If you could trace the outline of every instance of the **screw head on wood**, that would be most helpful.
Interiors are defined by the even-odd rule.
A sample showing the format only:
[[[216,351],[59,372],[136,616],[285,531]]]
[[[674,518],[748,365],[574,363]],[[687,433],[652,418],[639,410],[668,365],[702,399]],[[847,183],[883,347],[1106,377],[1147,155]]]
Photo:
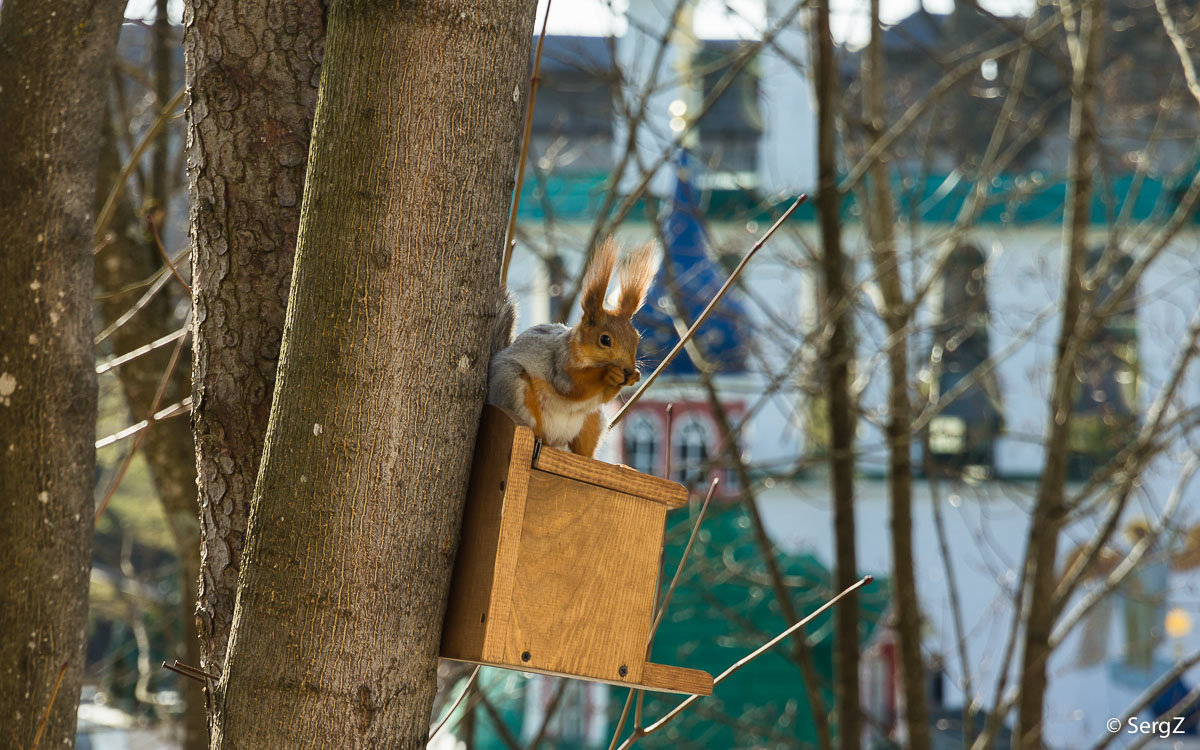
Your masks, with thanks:
[[[624,678],[628,673],[628,669],[625,665],[621,665],[618,670],[619,675]]]
[[[525,651],[521,654],[521,658],[523,662],[527,662],[531,659],[531,655],[529,651]]]

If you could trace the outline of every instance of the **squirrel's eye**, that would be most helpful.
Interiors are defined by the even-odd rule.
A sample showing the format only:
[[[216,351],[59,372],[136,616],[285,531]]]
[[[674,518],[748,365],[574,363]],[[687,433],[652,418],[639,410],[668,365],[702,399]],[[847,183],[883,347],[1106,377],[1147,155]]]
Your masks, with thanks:
[[[601,345],[607,347],[611,347],[612,343],[611,337],[607,334],[602,334],[599,339]]]

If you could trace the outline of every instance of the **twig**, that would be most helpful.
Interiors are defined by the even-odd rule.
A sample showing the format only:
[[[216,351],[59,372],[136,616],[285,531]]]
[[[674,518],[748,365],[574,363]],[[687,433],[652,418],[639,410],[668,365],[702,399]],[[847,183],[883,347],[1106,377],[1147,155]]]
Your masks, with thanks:
[[[660,551],[660,558],[655,590],[655,609],[657,613],[651,628],[646,647],[646,660],[650,661],[656,631],[665,608],[665,603],[660,603],[662,574],[665,563],[665,545]],[[671,438],[674,416],[674,403],[668,403],[665,407],[666,425],[665,454],[664,458],[665,478],[669,480],[671,475]],[[637,689],[634,722],[635,729],[641,727],[645,693],[643,689]],[[696,534],[703,515],[703,510],[696,523],[690,541],[669,588],[673,591],[674,587]],[[712,494],[711,489],[703,505],[705,509]],[[669,600],[669,593],[664,597],[663,602]]]
[[[94,515],[94,524],[98,522],[111,500],[117,488],[122,480],[147,433],[143,429],[138,434],[106,492]],[[150,407],[147,422],[152,422],[159,405],[172,376],[179,359],[186,336],[178,339],[170,359],[161,379],[156,393]]]
[[[1153,546],[1158,543],[1164,531],[1170,527],[1171,519],[1180,505],[1184,490],[1200,465],[1200,459],[1193,459],[1184,468],[1164,506],[1160,517],[1147,534],[1133,547],[1125,558],[1105,579],[1099,588],[1086,595],[1052,632],[1048,640],[1048,648],[1043,651],[1043,659],[1058,648],[1070,633],[1090,610],[1101,600],[1112,593],[1138,565]],[[1020,698],[1024,686],[1019,682],[1005,693],[1003,688],[1005,683],[1000,680],[994,693],[997,702],[990,714],[984,730],[972,745],[972,750],[982,750],[989,747],[993,737],[998,730],[1001,718],[1007,715]],[[1008,671],[1010,652],[1002,663],[1003,673]],[[1020,583],[1015,590],[1019,593],[1024,589]],[[1016,605],[1014,613],[1019,613],[1022,608]]]
[[[665,406],[666,420],[666,427],[664,445],[664,478],[669,480],[671,479],[672,459],[672,441],[674,414],[674,404],[670,403]]]
[[[183,99],[187,88],[181,88],[163,107],[159,114],[130,154],[115,181],[96,220],[93,238],[93,245],[99,244],[116,209],[118,201],[123,192],[126,182],[139,161]]]
[[[967,652],[967,638],[962,613],[962,607],[948,543],[948,538],[942,513],[939,481],[926,456],[925,471],[929,488],[932,512],[940,556],[946,581],[958,656],[961,663],[963,697],[964,727],[972,728],[975,709],[974,690]]]
[[[648,77],[634,103],[627,103],[624,95],[616,97],[622,116],[627,120],[624,145],[620,157],[609,174],[610,189],[606,190],[586,245],[584,262],[570,292],[563,297],[560,312],[561,322],[565,322],[581,288],[582,276],[601,237],[615,229],[633,207],[633,203],[649,188],[650,174],[670,158],[679,141],[673,141],[654,168],[645,171],[641,185],[631,194],[626,196],[614,214],[613,210],[626,170],[639,151],[638,132],[646,120],[649,99],[656,88],[672,35],[689,0],[674,0],[672,10],[664,27],[657,36],[655,52],[646,70]],[[618,67],[616,85],[622,85],[625,79],[624,70]],[[614,40],[611,51],[615,60],[617,56]],[[719,82],[717,90],[724,90]],[[649,30],[640,29],[649,35]]]
[[[510,750],[522,750],[520,744],[505,723],[502,717],[483,691],[477,693],[481,704],[496,730],[500,738]]]
[[[217,675],[206,672],[199,668],[183,663],[176,659],[173,665],[174,668],[183,670],[193,675],[210,680],[215,681],[219,681],[219,676]]]
[[[189,672],[181,668],[168,664],[165,660],[161,664],[161,668],[163,668],[181,675],[189,679],[203,684],[205,682],[204,678]]]
[[[749,261],[764,245],[775,232],[807,199],[807,194],[801,194],[783,214],[752,247],[735,268],[722,286],[699,315],[687,331],[639,388],[623,405],[609,425],[610,429],[618,423],[633,404],[635,404],[661,373],[679,353],[710,314],[739,276]]]
[[[606,192],[605,199],[596,214],[598,218],[587,241],[588,261],[601,236],[610,233],[624,221],[640,200],[646,197],[655,176],[678,150],[746,66],[765,46],[773,44],[775,39],[793,20],[809,0],[799,0],[775,19],[775,24],[758,40],[748,44],[732,56],[732,60],[721,77],[707,94],[694,114],[690,113],[682,131],[676,133],[651,164],[643,163],[639,155],[637,161],[643,172],[633,189],[624,194],[620,203],[614,208],[618,192],[615,188],[621,183],[631,156],[637,154],[637,129],[645,118],[646,105],[650,96],[658,90],[656,83],[668,39],[685,5],[691,4],[678,0],[659,42],[658,51],[651,67],[652,79],[643,91],[639,101],[637,118],[629,123],[625,151],[619,163],[610,173],[610,183],[614,188]],[[581,288],[578,278],[570,293],[564,297],[561,309],[565,312],[572,308]]]
[[[1124,727],[1129,719],[1137,716],[1177,678],[1196,664],[1200,662],[1200,649],[1177,664],[1148,687],[1124,713],[1120,726]],[[1119,733],[1109,732],[1101,739],[1097,740],[1093,746],[1093,750],[1103,750],[1119,737]]]
[[[738,434],[730,423],[727,412],[712,380],[713,367],[706,362],[693,339],[686,343],[685,349],[702,374],[702,381],[721,440],[722,450],[736,473],[740,484],[741,503],[751,523],[755,544],[763,561],[764,567],[786,625],[790,625],[800,619],[792,603],[791,596],[759,513],[753,489],[754,483],[738,448]],[[801,674],[803,687],[810,706],[820,750],[831,750],[832,742],[825,713],[819,691],[820,680],[813,667],[806,633],[801,633],[793,642],[791,658],[796,664]],[[664,268],[664,283],[671,292],[673,307],[670,317],[678,335],[682,338],[686,335],[688,322],[680,313],[684,306],[682,297],[672,276],[672,270],[669,265]],[[659,228],[660,243],[667,244],[657,214],[651,206],[651,224]],[[748,415],[743,415],[742,427],[747,423]]]
[[[633,701],[635,690],[631,688],[628,693],[624,706],[620,715],[611,741],[608,750],[615,750]]]
[[[182,401],[167,407],[155,413],[148,419],[143,420],[120,431],[97,440],[95,446],[97,450],[138,434],[145,430],[150,426],[169,418],[192,412],[192,398],[189,396]]]
[[[427,741],[427,745],[432,742],[437,735],[444,727],[458,707],[468,694],[478,675],[481,667],[477,665],[471,673],[462,689],[462,691],[441,720],[429,733]]]
[[[530,82],[529,98],[527,105],[517,178],[510,206],[510,213],[504,240],[501,288],[506,288],[508,272],[515,243],[516,226],[521,195],[531,140],[532,121],[534,110],[537,90],[540,80],[540,67],[544,43],[552,0],[547,0],[547,4],[535,56]]]
[[[155,246],[162,259],[171,273],[188,294],[190,299],[192,292],[191,287],[181,276],[168,255],[163,245],[154,220],[152,217],[147,217],[147,223],[151,231]]]
[[[714,679],[713,685],[714,689],[744,666],[760,656],[834,606],[845,597],[860,588],[873,582],[873,576],[867,575],[842,591],[814,611],[744,657],[736,662]],[[682,701],[660,719],[644,729],[636,729],[620,746],[617,750],[625,750],[642,737],[655,733],[702,697],[696,693]]]
[[[55,701],[69,663],[65,661],[61,666],[52,691],[51,695],[40,722],[32,744],[30,750],[36,750],[46,727],[53,705]]]
[[[1169,709],[1155,718],[1155,722],[1162,722],[1177,718],[1181,721],[1184,716],[1200,701],[1200,684],[1191,690]],[[1157,738],[1155,732],[1146,732],[1131,745],[1128,750],[1138,750]]]
[[[692,528],[691,533],[667,590],[663,595],[661,603],[657,603],[655,616],[651,626],[646,649],[647,659],[649,659],[656,634],[678,583],[697,537],[711,500],[719,484],[719,477],[714,477],[711,481],[710,485]],[[642,711],[645,691],[638,689],[634,725],[636,731],[642,727]]]
[[[165,661],[161,662],[161,667],[181,675],[189,679],[205,684],[207,680],[217,681],[219,678],[215,675],[203,671],[195,667],[187,665],[176,660],[172,666]]]
[[[187,334],[189,328],[185,326],[150,343],[137,348],[125,354],[109,359],[96,366],[96,374],[100,375],[148,353],[177,339]]]
[[[650,638],[652,642],[671,599],[682,572],[698,535],[701,525],[712,498],[719,484],[719,477],[714,477],[711,481],[710,486],[696,518],[688,541],[685,547],[675,572],[661,603],[658,608],[650,630]]]
[[[100,344],[117,330],[122,327],[135,315],[146,306],[165,285],[169,278],[169,273],[164,269],[160,269],[159,273],[154,276],[149,288],[130,309],[126,311],[95,337],[93,344]]]
[[[536,750],[543,740],[551,722],[557,712],[565,693],[569,681],[565,679],[559,679],[556,691],[546,709],[546,712],[538,731],[531,742],[525,750]]]
[[[933,86],[921,100],[911,105],[863,155],[837,186],[838,193],[843,194],[849,191],[866,173],[878,158],[898,140],[928,108],[964,78],[978,70],[980,65],[988,59],[999,60],[1021,50],[1027,43],[1037,43],[1060,25],[1060,20],[1052,18],[1030,30],[1026,37],[1004,43],[981,52],[960,63]]]

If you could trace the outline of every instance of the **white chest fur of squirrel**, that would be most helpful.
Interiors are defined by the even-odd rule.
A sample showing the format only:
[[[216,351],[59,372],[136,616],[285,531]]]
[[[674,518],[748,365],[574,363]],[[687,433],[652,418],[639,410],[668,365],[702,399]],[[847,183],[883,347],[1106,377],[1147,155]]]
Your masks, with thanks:
[[[491,358],[487,402],[505,410],[516,423],[530,428],[546,445],[592,457],[606,427],[602,406],[616,397],[623,387],[638,383],[637,352],[639,337],[630,320],[642,305],[657,270],[655,247],[650,243],[627,257],[619,272],[620,290],[616,309],[606,309],[604,301],[619,253],[616,245],[610,238],[597,249],[585,275],[581,304],[583,315],[578,325],[544,324],[529,328]],[[506,337],[511,334],[513,312],[510,304],[502,315],[507,317]]]

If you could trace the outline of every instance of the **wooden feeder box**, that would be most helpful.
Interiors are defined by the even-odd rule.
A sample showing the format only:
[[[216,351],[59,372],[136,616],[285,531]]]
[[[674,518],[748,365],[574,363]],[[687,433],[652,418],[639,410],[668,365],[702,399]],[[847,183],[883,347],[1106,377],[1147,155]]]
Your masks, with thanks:
[[[647,662],[647,648],[654,611],[667,510],[685,504],[688,492],[680,484],[542,445],[528,428],[516,426],[502,410],[486,405],[480,423],[462,529],[441,644],[442,658],[657,691],[710,695],[713,677],[702,671]]]

